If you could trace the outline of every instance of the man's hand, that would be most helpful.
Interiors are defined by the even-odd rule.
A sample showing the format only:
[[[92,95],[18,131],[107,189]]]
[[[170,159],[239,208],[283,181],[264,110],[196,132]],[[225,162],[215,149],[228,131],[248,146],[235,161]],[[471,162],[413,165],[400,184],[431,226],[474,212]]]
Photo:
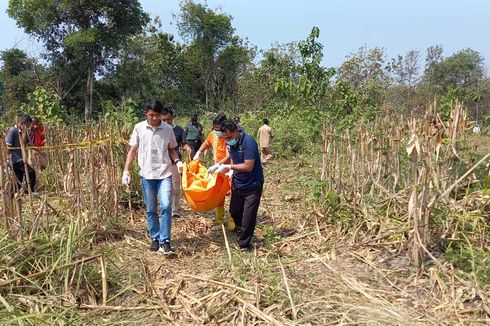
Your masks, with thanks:
[[[130,174],[129,171],[125,170],[123,173],[122,177],[122,181],[121,181],[123,185],[129,185],[131,177],[130,178]]]
[[[216,171],[218,173],[225,173],[229,171],[230,169],[231,171],[231,164],[223,164],[221,165],[220,165]]]
[[[211,174],[215,173],[218,169],[220,167],[220,163],[219,165],[218,163],[213,165],[208,169],[208,173]]]
[[[176,164],[176,166],[178,170],[179,173],[182,173],[183,171],[183,163],[180,161],[179,160]]]
[[[201,152],[198,150],[195,155],[194,154],[193,160],[199,160],[199,159]]]

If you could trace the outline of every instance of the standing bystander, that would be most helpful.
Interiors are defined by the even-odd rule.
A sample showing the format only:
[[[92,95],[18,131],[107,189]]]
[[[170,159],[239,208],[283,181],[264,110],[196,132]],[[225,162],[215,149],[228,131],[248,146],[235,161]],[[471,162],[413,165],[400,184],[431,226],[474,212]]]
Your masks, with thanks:
[[[25,159],[26,153],[23,155],[21,147],[32,144],[29,138],[29,133],[32,122],[32,118],[28,115],[21,115],[14,126],[8,130],[5,138],[5,142],[10,155],[9,156],[10,162],[12,165],[17,181],[19,188],[21,187],[25,179],[28,189],[30,188],[31,193],[35,192],[36,180],[36,172],[28,163]]]
[[[190,155],[194,156],[195,154],[199,149],[203,141],[203,129],[202,125],[198,122],[197,114],[194,114],[191,118],[191,120],[186,127],[185,130],[186,137],[187,143],[192,150],[192,154]]]
[[[265,164],[274,158],[274,155],[272,147],[272,139],[274,136],[272,129],[269,125],[269,120],[265,118],[263,120],[263,125],[259,128],[257,136],[258,137],[261,153],[261,162]]]

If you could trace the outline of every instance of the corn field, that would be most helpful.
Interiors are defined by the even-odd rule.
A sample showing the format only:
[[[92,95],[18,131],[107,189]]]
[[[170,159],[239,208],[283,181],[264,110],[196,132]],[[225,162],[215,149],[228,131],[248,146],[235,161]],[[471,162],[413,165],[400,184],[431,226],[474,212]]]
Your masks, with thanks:
[[[319,324],[348,322],[359,324],[389,324],[436,323],[448,317],[449,323],[488,322],[490,317],[489,267],[490,229],[489,153],[479,153],[468,132],[472,125],[460,103],[453,105],[450,121],[442,121],[434,105],[428,106],[423,117],[402,117],[388,114],[382,119],[361,125],[355,130],[339,134],[327,124],[323,130],[317,158],[311,171],[297,158],[279,162],[296,162],[292,170],[305,169],[311,177],[321,166],[321,176],[314,183],[320,190],[314,200],[309,199],[316,190],[306,186],[304,197],[300,188],[279,199],[276,189],[291,173],[276,175],[275,164],[267,167],[266,187],[273,194],[263,200],[258,233],[262,246],[249,258],[229,249],[228,239],[215,240],[221,233],[212,231],[211,222],[200,216],[177,221],[182,253],[176,260],[163,262],[145,257],[147,239],[138,182],[126,187],[120,186],[120,176],[128,146],[129,133],[125,127],[103,123],[77,127],[54,127],[48,130],[49,140],[44,150],[22,148],[24,158],[34,166],[38,174],[38,189],[34,192],[26,186],[18,190],[5,147],[0,152],[1,231],[0,236],[0,320],[9,324],[88,324],[162,321],[173,324]],[[418,309],[398,310],[389,298],[367,290],[366,284],[343,275],[332,267],[340,250],[380,271],[360,253],[375,247],[395,253],[397,257],[409,257],[410,264],[403,271],[415,270],[415,279],[427,278],[433,302]],[[292,267],[312,268],[314,262],[321,262],[320,283],[345,285],[320,294],[321,300],[311,299],[319,285],[295,278]],[[316,250],[311,256],[302,256],[286,249],[294,242]],[[212,249],[205,264],[201,259],[200,246]],[[381,274],[393,290],[401,287],[386,274]],[[368,302],[351,299],[352,292],[359,293]],[[196,276],[200,267],[210,275]],[[470,260],[461,260],[468,250],[471,254]],[[473,293],[470,299],[461,299],[468,291]],[[457,270],[469,272],[466,280]],[[446,254],[453,245],[451,262]],[[47,161],[40,167],[39,154]],[[283,230],[285,225],[293,225],[293,230]],[[298,293],[311,290],[303,297]],[[225,280],[212,280],[219,275]]]

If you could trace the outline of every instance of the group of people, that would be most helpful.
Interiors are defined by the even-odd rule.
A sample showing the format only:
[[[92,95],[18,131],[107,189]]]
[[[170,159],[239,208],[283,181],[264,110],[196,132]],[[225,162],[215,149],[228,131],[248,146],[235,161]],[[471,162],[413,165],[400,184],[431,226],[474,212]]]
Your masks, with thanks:
[[[25,114],[18,117],[16,122],[13,127],[9,128],[6,135],[5,140],[6,145],[9,152],[9,161],[14,172],[18,189],[22,189],[22,185],[26,180],[27,189],[24,190],[34,193],[36,188],[36,173],[34,169],[28,161],[28,157],[22,154],[22,146],[29,147],[34,147],[41,148],[45,146],[46,138],[46,131],[44,127],[36,117],[31,118],[30,116]],[[42,168],[45,167],[44,153],[39,150],[36,154]]]
[[[193,160],[199,160],[206,150],[212,149],[214,164],[208,169],[209,173],[225,173],[233,179],[229,211],[226,212],[224,200],[215,210],[215,219],[220,224],[227,224],[229,231],[235,231],[237,243],[241,250],[249,250],[256,225],[257,215],[263,188],[264,178],[261,159],[266,162],[272,158],[271,140],[274,136],[266,118],[258,134],[261,150],[260,154],[255,139],[246,133],[237,120],[228,120],[225,114],[218,114],[213,120],[213,128],[205,139],[203,128],[196,115],[192,116],[190,123],[184,129],[173,124],[174,112],[155,99],[147,103],[144,108],[146,120],[136,124],[132,132],[129,143],[130,147],[126,160],[122,177],[122,183],[127,186],[131,179],[129,170],[133,161],[137,156],[142,189],[146,210],[147,224],[151,241],[150,252],[174,253],[170,244],[172,219],[180,216],[180,183],[183,164],[181,150],[185,150]],[[161,219],[158,215],[158,205],[160,206]]]
[[[214,164],[208,169],[208,173],[226,173],[231,179],[231,196],[229,210],[225,210],[225,200],[215,210],[215,218],[218,224],[226,224],[230,231],[235,231],[238,244],[241,250],[250,249],[262,193],[264,180],[262,164],[270,161],[273,157],[271,140],[274,136],[267,119],[263,120],[263,126],[259,128],[257,136],[259,140],[260,150],[254,138],[246,133],[238,117],[232,120],[227,119],[225,114],[218,114],[213,120],[213,128],[204,139],[204,130],[196,115],[192,116],[191,120],[185,128],[174,124],[174,112],[156,99],[146,103],[144,110],[146,119],[135,125],[129,141],[130,148],[127,155],[122,176],[122,184],[127,185],[131,182],[130,167],[135,158],[137,158],[144,202],[146,207],[147,224],[151,240],[150,251],[172,255],[173,251],[170,244],[172,218],[180,217],[180,201],[182,164],[183,158],[182,151],[186,152],[192,160],[199,160],[208,149],[212,150]],[[22,152],[22,146],[43,147],[46,141],[46,130],[39,120],[26,115],[21,115],[14,126],[7,131],[5,142],[9,151],[9,159],[17,180],[18,188],[22,189],[22,184],[27,184],[27,189],[34,193],[36,188],[36,172]],[[160,218],[158,212],[160,206]]]

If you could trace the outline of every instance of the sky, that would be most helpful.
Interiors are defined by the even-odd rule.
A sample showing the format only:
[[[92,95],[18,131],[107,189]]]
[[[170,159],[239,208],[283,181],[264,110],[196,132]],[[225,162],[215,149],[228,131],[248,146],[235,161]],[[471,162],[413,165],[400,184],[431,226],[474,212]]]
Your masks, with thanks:
[[[305,39],[314,25],[320,28],[320,41],[324,46],[324,56],[323,65],[328,66],[338,66],[344,61],[346,56],[364,45],[372,48],[377,46],[384,47],[389,58],[405,53],[412,49],[419,50],[424,56],[426,48],[432,45],[442,45],[446,57],[457,51],[467,48],[473,48],[486,58],[485,65],[490,67],[490,44],[488,34],[490,30],[490,0],[307,0],[206,0],[210,9],[218,9],[233,16],[232,24],[239,36],[246,38],[260,49],[268,49],[275,43],[286,43]],[[14,47],[18,47],[26,51],[29,55],[38,57],[43,47],[22,32],[5,12],[8,4],[8,0],[0,0],[0,51]],[[179,11],[179,0],[140,0],[144,10],[154,16],[158,16],[162,19],[164,31],[173,34],[177,33],[174,16]]]

